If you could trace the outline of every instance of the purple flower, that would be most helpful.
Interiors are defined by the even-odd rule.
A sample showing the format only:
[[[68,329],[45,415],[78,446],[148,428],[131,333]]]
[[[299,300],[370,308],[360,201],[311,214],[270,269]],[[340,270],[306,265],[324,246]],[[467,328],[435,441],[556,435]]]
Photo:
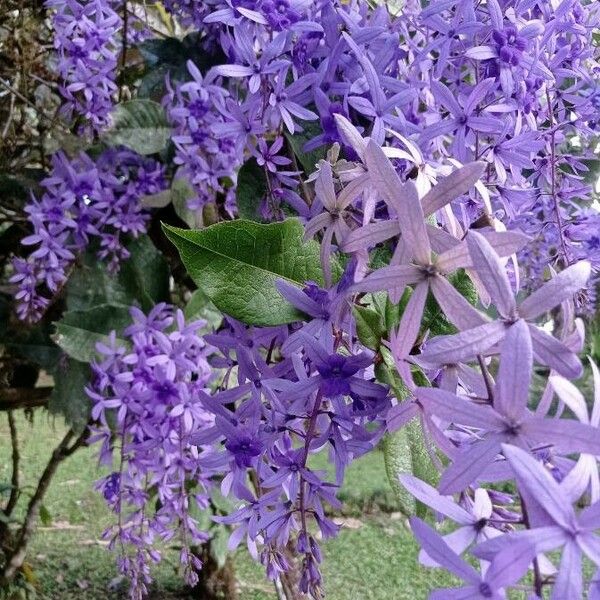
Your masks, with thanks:
[[[471,598],[479,600],[491,599],[498,600],[505,598],[504,589],[516,583],[526,572],[531,559],[528,545],[524,543],[517,543],[504,551],[497,554],[484,575],[480,575],[471,565],[459,557],[434,530],[418,518],[413,517],[410,521],[412,531],[425,552],[434,559],[436,563],[444,567],[454,575],[466,583],[465,587],[457,588],[447,588],[435,590],[430,596],[430,600],[459,600],[465,598]]]
[[[480,430],[480,434],[464,449],[453,456],[453,464],[443,473],[439,488],[446,493],[461,491],[485,472],[486,467],[492,463],[500,451],[502,443],[513,444],[525,448],[534,448],[539,444],[553,444],[563,453],[581,452],[600,454],[600,441],[594,428],[573,420],[544,418],[531,414],[527,408],[533,359],[532,344],[525,321],[519,320],[508,328],[502,346],[500,366],[493,397],[488,405],[479,405],[439,389],[427,388],[417,388],[416,396],[426,411],[455,423]]]
[[[61,92],[66,102],[61,110],[69,116],[80,116],[84,118],[90,130],[98,131],[107,125],[113,104],[113,96],[117,88],[115,81],[116,75],[118,50],[120,42],[118,35],[121,28],[121,19],[107,0],[95,0],[83,4],[75,0],[48,0],[45,5],[56,10],[53,16],[54,44],[60,55],[58,69],[63,82]]]
[[[527,547],[530,560],[540,553],[562,548],[562,558],[559,571],[553,589],[552,598],[583,598],[582,567],[582,553],[591,559],[596,565],[600,567],[600,540],[595,532],[600,526],[600,504],[596,503],[586,508],[577,516],[574,511],[568,496],[563,489],[535,459],[521,449],[504,445],[503,451],[514,473],[520,490],[527,503],[527,511],[531,510],[533,528],[516,532],[485,542],[475,549],[475,554],[488,560],[503,553],[506,549],[523,544]]]
[[[584,286],[590,275],[590,263],[583,261],[571,266],[555,276],[517,306],[506,271],[499,257],[487,240],[479,234],[473,231],[467,237],[469,249],[476,269],[485,288],[494,302],[500,318],[453,336],[444,336],[432,341],[421,357],[422,363],[434,363],[443,355],[446,362],[457,362],[483,353],[503,339],[507,331],[516,324],[525,324],[524,334],[530,338],[536,360],[551,367],[564,376],[575,378],[581,376],[582,366],[576,355],[560,341],[527,320],[534,320],[562,302],[569,299]]]

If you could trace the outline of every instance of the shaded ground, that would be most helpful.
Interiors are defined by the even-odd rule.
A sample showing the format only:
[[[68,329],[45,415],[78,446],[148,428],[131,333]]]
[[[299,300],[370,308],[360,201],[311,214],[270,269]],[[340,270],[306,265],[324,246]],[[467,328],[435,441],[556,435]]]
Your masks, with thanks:
[[[393,494],[387,482],[381,452],[374,452],[350,467],[341,495],[344,505],[342,518],[344,525],[340,537],[324,544],[324,567],[325,587],[328,600],[425,600],[428,590],[447,581],[440,572],[419,568],[416,558],[417,549],[397,509]],[[47,496],[45,504],[45,523],[41,523],[30,548],[29,564],[36,579],[39,596],[45,600],[118,600],[126,598],[126,584],[117,575],[114,565],[114,556],[99,537],[112,518],[101,497],[92,487],[99,474],[95,459],[95,449],[86,449],[78,452],[61,465]],[[33,426],[20,417],[19,426],[23,459],[23,481],[31,486],[43,468],[51,448],[65,432],[61,422],[48,419],[45,413],[37,411]],[[264,578],[261,566],[254,563],[245,552],[239,551],[234,559],[242,600],[270,600],[276,598],[272,588]],[[176,570],[176,553],[167,551],[165,559],[154,571],[156,581],[152,593],[153,600],[170,600],[186,598]],[[9,479],[9,439],[4,415],[0,415],[0,482]]]

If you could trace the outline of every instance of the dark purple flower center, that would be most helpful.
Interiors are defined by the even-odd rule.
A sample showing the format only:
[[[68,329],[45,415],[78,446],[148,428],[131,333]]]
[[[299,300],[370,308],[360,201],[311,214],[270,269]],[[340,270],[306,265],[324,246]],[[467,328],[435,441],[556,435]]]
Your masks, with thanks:
[[[350,388],[350,379],[359,369],[348,363],[346,358],[338,354],[334,354],[329,356],[326,362],[315,366],[322,378],[321,391],[325,397],[333,397],[341,395],[349,395],[351,391]]]
[[[252,459],[259,455],[263,450],[263,445],[260,440],[246,435],[233,440],[226,441],[225,448],[234,455],[234,458],[238,466],[244,468],[250,467],[252,463]]]
[[[178,397],[178,391],[176,386],[172,382],[168,381],[162,382],[157,382],[152,385],[152,390],[155,392],[157,400],[162,403],[165,404],[174,398]]]
[[[478,532],[482,530],[483,528],[487,526],[488,520],[484,518],[480,518],[474,525],[475,530]]]

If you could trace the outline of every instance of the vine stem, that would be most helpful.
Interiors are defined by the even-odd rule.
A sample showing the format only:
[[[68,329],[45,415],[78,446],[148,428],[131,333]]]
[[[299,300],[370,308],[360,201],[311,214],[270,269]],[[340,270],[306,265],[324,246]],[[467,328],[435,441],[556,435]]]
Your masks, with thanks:
[[[549,87],[546,85],[546,98],[548,106],[548,115],[550,126],[550,142],[551,146],[550,150],[551,158],[551,178],[550,185],[551,187],[550,194],[552,198],[555,211],[560,242],[564,257],[565,267],[570,264],[567,248],[563,232],[563,224],[558,199],[556,193],[556,172],[555,125]]]
[[[543,584],[537,556],[533,559],[534,575],[534,587],[536,595],[541,598],[543,597]],[[523,515],[523,522],[526,528],[531,529],[527,510],[525,502],[521,494],[519,494]]]
[[[322,392],[319,390],[316,395],[315,401],[311,412],[309,424],[305,436],[305,441],[301,464],[303,469],[307,467],[306,466],[310,449],[310,444],[315,431],[317,419],[319,415],[319,410],[322,400]],[[300,473],[301,480],[299,494],[299,508],[301,519],[303,533],[307,534],[306,513],[304,508],[305,492],[305,482],[303,477]]]
[[[123,97],[124,85],[122,81],[123,75],[125,69],[126,63],[127,46],[128,26],[128,13],[127,0],[123,0],[123,30],[122,39],[121,62],[121,84],[119,87],[119,91],[118,100],[120,103]]]
[[[481,369],[485,384],[488,396],[488,402],[493,405],[494,399],[494,393],[493,384],[491,376],[482,356],[478,354],[477,359]]]

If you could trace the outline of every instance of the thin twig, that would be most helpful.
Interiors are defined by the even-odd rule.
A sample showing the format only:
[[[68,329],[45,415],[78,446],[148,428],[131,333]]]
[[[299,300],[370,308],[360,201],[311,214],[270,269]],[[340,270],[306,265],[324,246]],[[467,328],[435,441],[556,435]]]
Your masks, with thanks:
[[[39,114],[44,114],[38,107],[23,95],[17,90],[16,90],[8,84],[0,77],[0,85],[1,85],[12,94],[24,102],[32,108]]]
[[[121,84],[119,88],[119,92],[118,99],[120,103],[122,99],[125,86],[123,80],[126,64],[127,45],[128,27],[128,15],[127,0],[123,0],[123,23],[121,59],[121,71],[120,75],[121,79]]]
[[[88,433],[87,428],[71,443],[76,434],[71,428],[53,452],[39,481],[35,491],[29,502],[23,523],[16,536],[16,542],[13,549],[6,557],[5,566],[0,578],[0,584],[12,582],[17,572],[23,565],[26,555],[27,546],[33,532],[36,520],[45,495],[60,463],[85,443]]]
[[[542,580],[541,573],[537,556],[533,559],[534,575],[534,587],[536,595],[541,598],[543,597],[543,591],[542,589],[543,585]],[[523,521],[526,528],[531,529],[527,510],[523,497],[519,494],[520,500],[523,516]]]
[[[493,405],[494,397],[494,388],[492,379],[488,369],[481,355],[478,355],[477,358],[481,369],[485,384],[488,395],[488,403]]]
[[[20,462],[20,457],[18,437],[16,423],[13,411],[8,411],[8,419],[12,450],[12,464],[11,487],[10,495],[4,513],[7,517],[11,515],[17,503],[20,489],[20,478],[19,474]]]
[[[566,243],[564,238],[562,218],[560,212],[560,207],[556,193],[556,151],[555,147],[556,143],[555,137],[556,131],[554,127],[554,118],[549,88],[546,85],[546,96],[548,107],[548,115],[550,123],[551,135],[551,158],[550,156],[551,164],[551,195],[556,215],[557,225],[561,247],[564,255],[565,266],[569,266],[570,262],[567,249]]]

